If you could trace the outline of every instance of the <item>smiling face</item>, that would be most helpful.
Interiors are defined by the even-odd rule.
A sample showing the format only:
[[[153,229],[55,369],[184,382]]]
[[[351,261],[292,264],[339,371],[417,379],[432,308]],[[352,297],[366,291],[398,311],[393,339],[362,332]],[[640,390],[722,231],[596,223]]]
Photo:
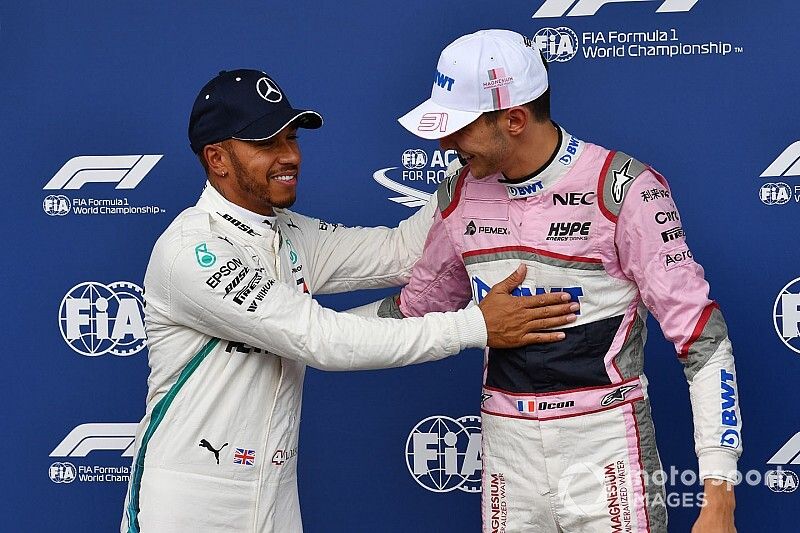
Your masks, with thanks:
[[[496,119],[482,114],[478,119],[461,129],[439,140],[442,150],[455,149],[459,154],[470,166],[471,172],[474,177],[480,179],[499,172],[503,172],[511,150],[509,141],[503,134]]]
[[[269,216],[274,214],[273,207],[286,208],[294,204],[301,157],[295,127],[288,126],[266,141],[244,141],[229,139],[217,145],[223,153],[220,158],[222,169],[215,178],[215,185],[226,199],[250,211]]]

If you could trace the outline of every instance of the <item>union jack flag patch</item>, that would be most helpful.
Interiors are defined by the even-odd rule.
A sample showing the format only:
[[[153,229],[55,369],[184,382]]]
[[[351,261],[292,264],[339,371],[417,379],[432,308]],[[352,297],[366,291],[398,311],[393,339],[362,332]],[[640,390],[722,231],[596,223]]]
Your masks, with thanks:
[[[233,460],[234,464],[238,464],[251,466],[254,465],[255,455],[255,450],[244,449],[236,447]]]

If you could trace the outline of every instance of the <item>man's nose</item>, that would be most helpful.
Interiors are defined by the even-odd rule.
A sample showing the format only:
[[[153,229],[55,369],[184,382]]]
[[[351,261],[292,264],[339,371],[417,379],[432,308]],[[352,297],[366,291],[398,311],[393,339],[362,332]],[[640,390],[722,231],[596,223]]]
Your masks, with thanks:
[[[295,143],[286,142],[282,144],[279,159],[280,163],[288,165],[299,165],[301,161],[301,154],[299,146]]]

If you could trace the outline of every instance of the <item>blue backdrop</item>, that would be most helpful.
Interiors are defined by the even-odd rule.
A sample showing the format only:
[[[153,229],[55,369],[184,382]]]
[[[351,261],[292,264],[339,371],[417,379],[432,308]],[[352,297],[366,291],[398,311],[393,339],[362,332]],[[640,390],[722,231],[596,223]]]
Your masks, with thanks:
[[[798,223],[800,188],[797,35],[799,3],[696,0],[615,1],[561,0],[350,2],[31,2],[0,5],[1,153],[7,194],[1,213],[10,267],[3,271],[3,317],[7,349],[2,359],[3,437],[0,441],[5,531],[114,531],[119,525],[134,426],[143,415],[148,371],[139,291],[153,242],[176,214],[196,201],[205,178],[185,138],[189,111],[198,89],[219,70],[240,67],[263,68],[279,81],[295,105],[316,108],[326,119],[322,130],[300,132],[304,159],[296,210],[349,225],[394,225],[412,212],[402,194],[373,180],[376,171],[419,194],[432,192],[449,155],[407,133],[394,119],[427,97],[439,51],[459,35],[492,26],[512,29],[535,39],[551,62],[553,117],[578,137],[627,152],[653,165],[670,180],[695,257],[705,266],[713,294],[727,318],[737,360],[745,451],[739,466],[746,478],[736,491],[738,531],[796,531],[800,442],[797,381],[800,374]],[[415,479],[408,466],[415,451],[406,444],[411,431],[432,431],[439,422],[477,434],[482,355],[475,350],[441,362],[398,370],[340,374],[308,372],[299,461],[301,502],[306,531],[459,532],[480,530],[476,475],[436,472]],[[652,323],[646,363],[662,462],[677,473],[668,485],[671,531],[688,531],[697,511],[699,484],[683,471],[696,469],[687,387],[673,351]],[[373,293],[321,298],[324,304],[341,310],[384,295]],[[90,307],[110,332],[103,338],[75,319]],[[109,301],[108,309],[95,309],[98,297]]]

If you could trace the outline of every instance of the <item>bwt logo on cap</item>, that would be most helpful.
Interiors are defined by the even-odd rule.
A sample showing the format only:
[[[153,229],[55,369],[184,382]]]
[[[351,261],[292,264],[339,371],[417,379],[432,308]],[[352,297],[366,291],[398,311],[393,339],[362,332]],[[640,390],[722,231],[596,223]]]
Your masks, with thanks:
[[[120,156],[80,156],[70,159],[53,177],[42,189],[47,190],[76,190],[88,183],[114,183],[116,189],[134,189],[161,159],[163,155],[122,155]]]
[[[59,320],[62,336],[74,351],[84,356],[98,356],[108,353],[119,356],[130,356],[144,349],[146,338],[143,319],[144,302],[142,289],[135,284],[124,281],[115,282],[108,285],[91,281],[78,284],[69,290],[62,300],[59,311]]]
[[[613,3],[640,2],[649,0],[546,0],[538,10],[533,14],[532,18],[545,18],[567,16],[588,16],[595,15],[600,8],[607,4]],[[662,3],[656,11],[658,13],[663,13],[686,12],[690,11],[699,0],[658,0]]]
[[[773,315],[775,331],[786,346],[795,352],[800,353],[800,278],[796,278],[785,286],[780,292],[774,303]]]
[[[406,445],[406,461],[409,472],[422,487],[433,492],[449,492],[457,489],[466,492],[480,492],[482,463],[481,454],[481,437],[480,416],[466,416],[456,419],[445,416],[432,416],[421,421],[411,430]]]

